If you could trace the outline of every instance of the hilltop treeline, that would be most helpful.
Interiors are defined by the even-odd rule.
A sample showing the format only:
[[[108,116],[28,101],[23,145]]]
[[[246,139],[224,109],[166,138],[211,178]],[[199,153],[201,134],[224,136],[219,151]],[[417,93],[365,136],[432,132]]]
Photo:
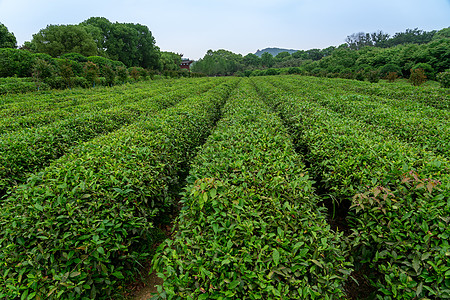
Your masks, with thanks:
[[[37,53],[46,54],[54,58],[60,58],[69,53],[77,53],[86,57],[97,56],[120,62],[127,67],[139,67],[152,70],[177,70],[181,61],[181,55],[170,52],[162,52],[156,45],[156,41],[148,27],[144,25],[132,23],[127,23],[111,22],[107,19],[102,17],[92,17],[76,25],[49,25],[33,35],[32,40],[24,43],[18,50],[25,50],[31,53]],[[9,32],[5,25],[0,23],[0,48],[17,48],[17,42],[13,33]]]
[[[32,40],[17,49],[17,42],[13,33],[9,32],[5,25],[0,23],[0,79],[0,94],[15,92],[24,92],[43,89],[54,88],[88,87],[98,85],[110,86],[140,79],[146,79],[158,74],[167,77],[196,77],[201,75],[180,70],[181,55],[173,52],[162,52],[155,44],[155,40],[150,31],[147,27],[139,24],[125,23],[113,23],[105,18],[94,17],[87,20],[77,25],[49,25],[34,35]]]
[[[323,49],[300,50],[294,53],[282,52],[274,56],[266,52],[260,56],[250,53],[244,56],[226,50],[208,51],[204,57],[194,64],[192,70],[210,75],[229,75],[234,74],[247,75],[269,75],[280,71],[276,69],[284,68],[286,72],[332,77],[363,78],[374,72],[377,78],[385,76],[390,72],[396,72],[397,76],[409,78],[411,70],[419,68],[423,69],[428,79],[435,79],[437,74],[446,70],[450,64],[450,27],[438,31],[427,32],[416,29],[398,33],[391,37],[381,32],[370,33],[358,33],[347,36],[346,43],[336,47],[330,47]]]

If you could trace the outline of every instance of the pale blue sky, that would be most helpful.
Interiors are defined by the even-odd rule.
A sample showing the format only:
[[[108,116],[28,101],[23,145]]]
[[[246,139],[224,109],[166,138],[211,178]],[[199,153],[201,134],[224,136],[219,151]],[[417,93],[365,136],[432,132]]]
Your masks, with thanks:
[[[79,0],[75,1],[57,0],[0,0],[0,22],[6,25],[15,35],[19,44],[32,39],[32,35],[49,24],[77,24],[92,16],[103,16],[114,22],[140,23],[149,27],[156,39],[156,43],[162,50],[183,53],[191,59],[202,58],[208,49],[225,49],[245,55],[267,47],[275,47],[295,49],[323,48],[343,44],[346,36],[356,32],[370,32],[381,30],[392,35],[408,28],[417,28],[428,31],[450,26],[450,0],[271,0],[194,0],[190,1],[174,0],[145,1],[141,0],[120,1],[116,0]]]

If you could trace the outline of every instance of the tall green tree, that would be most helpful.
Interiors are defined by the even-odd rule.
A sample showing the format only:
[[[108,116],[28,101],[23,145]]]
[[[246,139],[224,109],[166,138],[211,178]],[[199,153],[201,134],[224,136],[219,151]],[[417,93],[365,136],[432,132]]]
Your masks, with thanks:
[[[208,50],[204,57],[192,65],[192,72],[198,72],[203,73],[207,75],[231,75],[237,72],[242,70],[244,66],[243,61],[242,55],[231,52],[223,49],[220,49],[216,51]]]
[[[441,39],[450,39],[450,27],[446,27],[448,28],[444,28],[436,32],[432,39],[433,41]]]
[[[291,58],[291,54],[288,52],[286,51],[284,51],[279,53],[274,57],[276,62],[277,60],[278,62],[287,60]]]
[[[93,38],[97,45],[99,55],[100,54],[106,56],[106,46],[107,42],[111,29],[113,25],[109,20],[103,17],[92,17],[79,24],[82,26],[84,26],[87,31]]]
[[[101,17],[92,17],[81,23],[92,36],[97,46],[99,54],[114,60],[119,60],[129,67],[136,66],[151,69],[158,69],[160,66],[160,51],[151,32],[148,27],[140,24],[128,23],[111,23],[108,19]]]
[[[324,55],[320,49],[317,49],[316,48],[307,50],[306,49],[307,59],[310,59],[314,61],[320,60]]]
[[[406,29],[406,31],[397,33],[385,43],[390,47],[397,45],[410,43],[419,44],[424,44],[430,42],[433,38],[433,37],[436,32],[435,30],[429,32],[421,30],[417,28],[413,29]]]
[[[13,33],[9,32],[7,27],[4,24],[0,23],[0,48],[16,48],[17,42],[17,41]]]
[[[54,57],[58,57],[67,53],[79,53],[85,56],[97,55],[97,45],[92,37],[83,26],[75,25],[48,25],[45,29],[41,29],[38,33],[33,35],[32,43],[36,51],[40,53],[46,53]]]
[[[263,66],[269,68],[273,66],[275,62],[274,59],[274,58],[270,53],[266,52],[264,52],[261,56],[261,62]]]
[[[260,66],[261,66],[261,58],[256,55],[252,53],[249,53],[243,57],[243,62],[246,67],[252,67],[256,68]]]
[[[171,70],[175,71],[180,69],[181,59],[182,55],[176,53],[170,52],[161,52],[160,67],[161,70]]]

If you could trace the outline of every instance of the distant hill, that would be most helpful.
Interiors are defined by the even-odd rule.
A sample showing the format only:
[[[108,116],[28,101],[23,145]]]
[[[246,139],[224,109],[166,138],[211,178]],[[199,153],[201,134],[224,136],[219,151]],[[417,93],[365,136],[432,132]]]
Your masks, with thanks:
[[[267,52],[271,54],[273,55],[271,56],[275,56],[279,53],[284,52],[288,52],[291,54],[297,52],[298,50],[289,49],[275,48],[266,48],[262,50],[259,50],[254,54],[260,57],[263,53]]]

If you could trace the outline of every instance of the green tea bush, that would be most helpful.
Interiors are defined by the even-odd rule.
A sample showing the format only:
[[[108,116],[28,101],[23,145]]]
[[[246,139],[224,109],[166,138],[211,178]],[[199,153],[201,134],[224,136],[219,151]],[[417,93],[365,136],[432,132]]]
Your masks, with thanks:
[[[324,212],[318,208],[311,181],[280,120],[264,105],[247,81],[234,94],[224,108],[225,115],[194,161],[188,179],[188,186],[181,201],[183,206],[175,227],[176,231],[174,238],[166,241],[155,256],[155,265],[164,283],[159,289],[159,297],[166,299],[332,299],[344,296],[343,284],[351,271],[349,263],[345,262],[345,253],[339,235],[332,232],[326,223]]]
[[[127,69],[128,68],[120,66],[122,67],[118,67],[117,70],[118,79],[121,83],[125,83],[128,79],[129,74]]]
[[[450,264],[448,260],[450,247],[448,241],[450,234],[450,221],[448,217],[450,210],[450,204],[446,200],[450,199],[450,177],[446,176],[443,182],[430,178],[425,178],[414,171],[404,173],[389,189],[378,186],[354,197],[352,209],[352,218],[356,229],[354,236],[356,244],[361,247],[362,259],[370,263],[371,267],[375,268],[384,276],[377,280],[376,285],[383,296],[388,298],[405,299],[425,298],[446,299],[450,298]],[[434,171],[441,169],[448,173],[450,164],[443,162],[435,161],[434,164],[440,164],[440,169],[430,163],[429,167]]]
[[[450,220],[448,216],[450,209],[450,163],[447,158],[425,149],[434,149],[426,143],[415,146],[395,138],[390,134],[388,138],[382,134],[392,118],[385,118],[386,125],[379,123],[372,127],[355,116],[338,113],[320,105],[320,100],[327,96],[324,90],[310,83],[307,90],[296,91],[293,87],[287,91],[261,84],[257,85],[272,105],[283,117],[300,149],[305,149],[305,159],[311,163],[310,171],[313,175],[318,174],[322,188],[338,202],[347,199],[352,199],[352,206],[350,212],[351,227],[353,232],[350,238],[354,260],[365,263],[381,275],[373,280],[377,290],[379,299],[401,299],[426,298],[445,299],[450,297],[450,282],[448,278],[450,263],[447,257],[449,252]],[[413,129],[409,132],[396,128],[406,138],[412,139],[416,133]],[[370,116],[370,120],[377,119],[375,114]]]
[[[0,171],[0,193],[5,192],[8,186],[20,184],[26,182],[26,174],[36,171],[67,152],[70,148],[79,143],[118,129],[123,126],[134,122],[139,118],[171,106],[179,101],[188,97],[193,93],[206,91],[212,87],[212,83],[207,83],[174,90],[165,88],[155,89],[153,93],[135,93],[133,97],[125,96],[121,99],[114,97],[108,101],[99,103],[94,101],[85,105],[80,105],[80,110],[70,109],[66,112],[51,112],[46,114],[47,122],[55,121],[45,126],[34,127],[29,125],[37,125],[46,122],[44,115],[34,123],[28,118],[22,118],[22,124],[26,122],[31,128],[14,132],[7,132],[1,135],[0,144],[0,162],[3,167]],[[116,102],[118,106],[113,106],[109,102]],[[62,120],[58,120],[58,116],[66,117]],[[153,95],[151,102],[146,98]],[[69,112],[79,112],[74,116]],[[108,106],[112,106],[108,109],[100,109]]]
[[[229,92],[235,85],[233,79],[202,95],[196,95],[163,112],[104,136],[95,139],[63,157],[41,172],[30,177],[26,184],[18,188],[1,203],[0,222],[0,263],[4,271],[0,277],[0,298],[82,299],[107,298],[117,298],[116,291],[120,292],[119,283],[131,279],[136,273],[140,262],[151,254],[153,245],[158,239],[158,232],[154,223],[156,216],[167,213],[169,207],[172,203],[171,190],[179,182],[179,174],[209,133]]]
[[[88,61],[88,58],[79,53],[68,53],[60,56],[61,59],[67,59],[79,62],[79,63],[83,63]]]
[[[355,79],[359,81],[363,81],[365,80],[364,71],[358,71],[357,73],[356,71],[355,78]]]

